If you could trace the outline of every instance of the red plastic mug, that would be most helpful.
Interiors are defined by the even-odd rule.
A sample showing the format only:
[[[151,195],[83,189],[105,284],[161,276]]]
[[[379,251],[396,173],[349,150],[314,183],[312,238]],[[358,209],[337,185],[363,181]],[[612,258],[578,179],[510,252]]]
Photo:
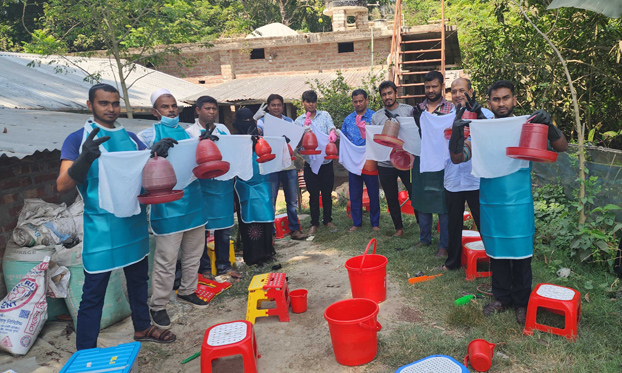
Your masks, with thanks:
[[[305,289],[296,289],[289,292],[290,297],[292,312],[297,313],[304,313],[307,309],[307,299],[308,291]]]
[[[493,352],[495,344],[487,342],[486,340],[480,339],[473,339],[469,344],[467,350],[469,354],[465,356],[464,364],[466,367],[469,360],[473,369],[479,372],[485,372],[489,370],[492,364]]]

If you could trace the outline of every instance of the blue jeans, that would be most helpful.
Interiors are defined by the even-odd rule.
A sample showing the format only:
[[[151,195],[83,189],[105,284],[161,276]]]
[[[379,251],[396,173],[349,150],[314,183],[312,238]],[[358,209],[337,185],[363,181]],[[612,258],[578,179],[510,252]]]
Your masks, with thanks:
[[[379,199],[379,182],[378,175],[364,175],[366,174],[357,175],[349,172],[349,189],[351,209],[351,213],[354,227],[362,227],[362,207],[363,183],[365,183],[370,201],[370,219],[372,227],[378,227],[379,225],[380,210]]]
[[[96,348],[106,291],[111,272],[90,274],[85,271],[85,278],[82,297],[78,313],[76,337],[76,346],[77,350]],[[148,329],[151,325],[147,302],[148,280],[148,260],[146,256],[143,260],[123,268],[125,274],[132,321],[135,331],[142,331]]]
[[[231,264],[229,260],[231,228],[225,228],[214,231],[214,247],[216,260],[215,261],[217,273],[221,273],[231,269]],[[200,260],[199,273],[202,273],[211,270],[211,263],[208,254],[207,243],[205,246],[204,252]]]
[[[432,223],[433,217],[431,213],[426,213],[418,212],[420,232],[420,241],[428,246],[431,242],[431,235]],[[448,214],[438,214],[439,218],[440,227],[440,231],[439,248],[447,249],[449,240],[448,229]]]
[[[280,183],[282,183],[285,197],[290,231],[293,232],[300,229],[300,225],[298,221],[297,210],[297,200],[298,196],[297,194],[298,186],[297,173],[295,169],[271,173],[270,176],[270,180],[273,202],[275,205]]]

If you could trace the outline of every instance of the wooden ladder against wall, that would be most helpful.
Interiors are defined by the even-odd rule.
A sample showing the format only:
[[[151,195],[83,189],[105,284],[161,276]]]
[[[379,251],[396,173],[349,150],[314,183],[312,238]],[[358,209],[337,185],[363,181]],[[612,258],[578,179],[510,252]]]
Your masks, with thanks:
[[[423,77],[428,71],[438,70],[445,76],[445,49],[446,29],[444,13],[444,0],[441,0],[441,19],[438,25],[438,29],[429,30],[424,39],[417,39],[417,34],[406,34],[402,32],[401,19],[401,0],[396,0],[396,7],[390,58],[392,63],[392,81],[398,86],[398,99],[403,99],[410,104],[419,103],[425,99]]]

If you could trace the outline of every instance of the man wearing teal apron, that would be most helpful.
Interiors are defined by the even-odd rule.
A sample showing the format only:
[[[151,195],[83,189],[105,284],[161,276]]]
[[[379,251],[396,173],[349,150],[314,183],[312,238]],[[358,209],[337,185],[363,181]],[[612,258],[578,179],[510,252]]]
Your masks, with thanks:
[[[440,232],[438,249],[435,257],[448,256],[447,251],[449,238],[448,233],[448,216],[445,198],[444,179],[444,170],[433,172],[420,173],[420,156],[415,156],[412,171],[412,194],[415,198],[412,202],[413,209],[417,211],[420,230],[420,241],[416,246],[427,246],[431,244],[431,235],[433,214],[438,214]],[[454,106],[443,98],[444,86],[444,77],[439,71],[430,71],[424,76],[425,94],[427,99],[413,108],[413,116],[418,126],[421,127],[419,119],[424,110],[436,115],[448,115],[454,110]]]
[[[532,167],[527,167],[506,176],[495,178],[480,178],[480,193],[481,235],[487,253],[489,257],[492,274],[492,290],[495,300],[484,307],[483,313],[488,316],[515,307],[517,323],[524,325],[526,317],[526,308],[530,297],[532,282],[531,259],[533,252],[533,242],[535,231],[534,212],[530,172]],[[513,84],[505,79],[493,83],[489,90],[489,105],[496,118],[512,117],[516,101]],[[461,119],[465,108],[458,108],[453,127],[449,147],[452,162],[457,164],[471,159],[471,150],[470,141],[464,141],[464,126],[471,122]],[[532,114],[531,122],[549,126],[548,139],[551,146],[557,152],[565,151],[568,146],[566,139],[559,129],[552,123],[550,115],[541,109]]]
[[[217,275],[226,275],[237,279],[242,277],[238,272],[233,270],[229,260],[231,228],[234,224],[234,205],[233,178],[226,180],[204,179],[200,180],[203,197],[203,208],[207,215],[208,220],[206,230],[214,230],[214,248],[216,269]],[[212,135],[219,137],[231,134],[229,130],[224,124],[214,122],[218,115],[218,103],[212,96],[200,96],[195,103],[197,117],[194,124],[187,128],[186,132],[192,137],[202,137],[207,130],[213,130]],[[204,277],[211,278],[213,273],[206,243],[200,262],[199,271]]]
[[[64,142],[61,152],[61,163],[59,176],[57,180],[57,190],[62,193],[69,191],[77,186],[84,202],[83,226],[84,230],[82,259],[85,271],[82,300],[79,307],[76,334],[76,346],[78,350],[96,348],[106,291],[111,271],[118,268],[123,268],[125,274],[135,340],[168,343],[175,341],[176,336],[169,331],[165,331],[151,325],[147,305],[149,240],[145,206],[140,205],[140,213],[131,217],[119,218],[99,207],[98,191],[99,185],[98,158],[102,152],[135,151],[147,148],[133,133],[127,131],[116,121],[120,113],[120,93],[112,86],[105,84],[96,84],[89,91],[88,107],[93,113],[93,117],[87,121],[83,128],[69,135]]]
[[[154,323],[162,328],[170,328],[171,324],[166,309],[174,284],[177,258],[181,247],[181,266],[182,274],[181,285],[177,292],[177,298],[196,307],[206,307],[207,303],[195,294],[198,281],[198,267],[205,243],[205,227],[207,217],[203,209],[203,199],[200,182],[195,180],[185,187],[183,197],[176,201],[151,205],[149,221],[155,237],[156,249],[154,257],[152,280],[153,289],[150,307],[150,313]],[[177,141],[191,138],[179,124],[179,111],[176,100],[167,89],[159,89],[150,96],[153,105],[152,114],[161,121],[152,127],[140,132],[139,136],[154,153],[166,157],[169,149]]]

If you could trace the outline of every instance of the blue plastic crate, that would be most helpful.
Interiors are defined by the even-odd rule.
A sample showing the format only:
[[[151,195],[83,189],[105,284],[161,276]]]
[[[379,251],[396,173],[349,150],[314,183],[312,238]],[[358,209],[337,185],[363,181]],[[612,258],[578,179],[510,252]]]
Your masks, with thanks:
[[[126,373],[138,373],[138,368],[136,361],[141,345],[138,341],[107,348],[98,348],[83,350],[75,352],[59,373],[97,373],[101,372]]]
[[[401,367],[394,373],[469,373],[469,370],[463,365],[451,357],[444,355],[433,355]]]

